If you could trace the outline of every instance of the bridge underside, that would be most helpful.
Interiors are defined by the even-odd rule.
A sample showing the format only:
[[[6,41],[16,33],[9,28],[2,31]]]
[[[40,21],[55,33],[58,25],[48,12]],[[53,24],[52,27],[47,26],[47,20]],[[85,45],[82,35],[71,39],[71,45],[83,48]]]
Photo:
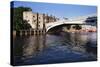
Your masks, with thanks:
[[[58,25],[60,26],[56,26],[51,28],[46,32],[49,33],[57,33],[62,31],[62,27],[66,25]]]
[[[86,25],[84,24],[61,24],[63,25],[59,25],[51,28],[47,30],[47,33],[54,33],[55,32],[56,33],[64,31],[62,30],[64,26],[65,27],[67,28],[65,29],[70,29],[72,27],[70,26],[81,25]]]

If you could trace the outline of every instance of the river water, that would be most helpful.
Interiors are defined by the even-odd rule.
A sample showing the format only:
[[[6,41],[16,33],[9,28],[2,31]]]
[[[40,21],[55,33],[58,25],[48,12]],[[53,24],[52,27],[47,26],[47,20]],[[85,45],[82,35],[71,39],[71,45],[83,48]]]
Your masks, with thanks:
[[[61,32],[58,34],[51,34],[41,35],[25,36],[18,36],[13,39],[13,43],[14,47],[13,46],[14,56],[14,65],[19,65],[36,64],[41,64],[56,63],[60,63],[71,62],[88,61],[96,61],[97,59],[97,36],[96,32],[78,33],[69,33]]]

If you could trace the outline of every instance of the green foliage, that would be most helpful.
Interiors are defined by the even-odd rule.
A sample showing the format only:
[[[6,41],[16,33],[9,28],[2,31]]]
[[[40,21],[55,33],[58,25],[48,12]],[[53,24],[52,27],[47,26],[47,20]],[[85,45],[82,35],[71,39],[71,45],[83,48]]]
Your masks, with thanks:
[[[32,11],[32,9],[27,7],[18,7],[16,8],[10,8],[12,9],[12,13],[11,11],[13,18],[13,30],[18,30],[29,29],[31,26],[25,21],[23,21],[23,12],[26,11]]]

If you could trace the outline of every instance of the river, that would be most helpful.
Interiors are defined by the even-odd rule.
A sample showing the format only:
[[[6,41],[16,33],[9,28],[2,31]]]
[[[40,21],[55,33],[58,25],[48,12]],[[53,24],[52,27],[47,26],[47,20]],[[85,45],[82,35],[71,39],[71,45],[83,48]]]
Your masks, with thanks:
[[[97,59],[97,34],[96,32],[92,32],[76,33],[69,33],[61,32],[58,34],[51,34],[41,35],[25,36],[16,36],[13,40],[13,46],[14,56],[13,54],[14,58],[14,65],[19,65],[38,64],[59,63],[71,62],[88,61],[96,61]]]

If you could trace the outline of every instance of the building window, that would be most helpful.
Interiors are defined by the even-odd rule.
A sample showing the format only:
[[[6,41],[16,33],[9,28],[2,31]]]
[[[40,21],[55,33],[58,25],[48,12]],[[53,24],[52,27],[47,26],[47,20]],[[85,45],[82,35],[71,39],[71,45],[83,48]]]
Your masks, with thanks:
[[[40,21],[37,22],[40,23]]]
[[[36,22],[36,20],[33,21]]]
[[[40,20],[40,17],[39,18]]]
[[[33,18],[35,17],[34,15]]]

